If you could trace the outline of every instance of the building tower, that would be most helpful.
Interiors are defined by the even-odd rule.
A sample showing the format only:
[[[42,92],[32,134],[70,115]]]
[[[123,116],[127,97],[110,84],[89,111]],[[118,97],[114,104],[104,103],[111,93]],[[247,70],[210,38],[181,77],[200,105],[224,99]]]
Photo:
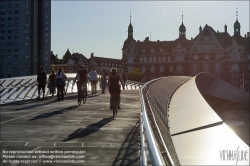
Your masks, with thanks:
[[[240,29],[241,27],[239,22],[238,21],[238,12],[236,7],[236,22],[234,24],[234,35],[240,35]]]
[[[179,28],[179,38],[187,38],[185,37],[186,29],[183,23],[183,11],[182,13],[182,23]]]
[[[130,23],[128,27],[128,38],[133,38],[133,27],[131,23],[131,10],[130,12]]]
[[[46,73],[50,72],[51,57],[51,0],[27,1],[6,1],[1,1],[1,44],[1,64],[0,78],[15,77],[33,75],[37,74],[40,66],[43,66]]]

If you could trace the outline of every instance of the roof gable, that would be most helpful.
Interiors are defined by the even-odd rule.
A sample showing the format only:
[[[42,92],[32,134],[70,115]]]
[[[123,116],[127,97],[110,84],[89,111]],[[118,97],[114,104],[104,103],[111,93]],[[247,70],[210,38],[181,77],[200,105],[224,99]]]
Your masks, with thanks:
[[[196,40],[193,44],[190,49],[190,51],[193,51],[198,43],[201,42],[203,42],[204,38],[202,37],[212,37],[212,41],[213,41],[218,45],[219,49],[223,50],[223,48],[219,42],[218,41],[214,33],[216,33],[213,29],[206,24],[203,30],[199,35]]]

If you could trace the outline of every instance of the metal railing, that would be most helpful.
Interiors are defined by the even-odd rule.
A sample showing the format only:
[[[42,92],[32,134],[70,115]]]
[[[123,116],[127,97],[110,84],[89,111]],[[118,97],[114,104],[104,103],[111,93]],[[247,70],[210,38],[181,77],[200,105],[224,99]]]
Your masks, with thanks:
[[[3,104],[18,101],[32,99],[34,99],[38,97],[37,77],[35,74],[34,76],[30,76],[18,77],[10,78],[0,79],[0,104]],[[70,93],[76,93],[77,91],[77,87],[75,83],[73,82],[76,75],[77,74],[66,74],[67,78],[66,82],[65,83],[65,90],[67,94]],[[142,83],[132,81],[128,80],[126,84],[126,86],[127,90],[131,90],[136,89],[143,85]],[[47,88],[48,81],[46,84],[45,93],[45,97],[52,96]],[[91,86],[88,82],[87,87],[88,91],[92,90],[91,89]],[[97,90],[101,89],[99,82],[97,85]],[[48,74],[47,77],[48,79]]]
[[[171,139],[170,128],[168,124],[168,108],[172,97],[176,90],[190,78],[184,77],[180,79],[176,77],[161,77],[163,78],[158,78],[146,83],[142,86],[140,90],[141,104],[141,151],[141,160],[140,165],[150,165],[148,164],[157,165],[180,165],[174,146]]]

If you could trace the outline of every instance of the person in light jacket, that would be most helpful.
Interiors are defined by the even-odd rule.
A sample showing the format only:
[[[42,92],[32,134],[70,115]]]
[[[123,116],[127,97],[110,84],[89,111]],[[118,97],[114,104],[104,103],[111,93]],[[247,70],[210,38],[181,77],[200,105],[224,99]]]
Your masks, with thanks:
[[[96,73],[95,68],[91,68],[93,69],[89,72],[89,79],[91,83],[91,86],[92,94],[96,94],[97,92],[96,88],[97,82],[97,71]]]

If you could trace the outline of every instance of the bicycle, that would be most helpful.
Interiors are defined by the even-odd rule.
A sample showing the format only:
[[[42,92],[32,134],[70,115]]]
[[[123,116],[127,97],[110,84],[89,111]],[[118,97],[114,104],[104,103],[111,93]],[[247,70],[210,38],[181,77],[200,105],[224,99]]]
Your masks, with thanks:
[[[116,95],[117,97],[116,93],[112,94],[111,94],[112,108],[113,112],[113,116],[114,118],[116,114],[117,116],[117,99]]]
[[[81,105],[81,101],[82,101],[84,105],[86,102],[86,93],[85,89],[86,87],[82,84],[81,83],[80,92],[78,92],[78,103],[79,107]]]

